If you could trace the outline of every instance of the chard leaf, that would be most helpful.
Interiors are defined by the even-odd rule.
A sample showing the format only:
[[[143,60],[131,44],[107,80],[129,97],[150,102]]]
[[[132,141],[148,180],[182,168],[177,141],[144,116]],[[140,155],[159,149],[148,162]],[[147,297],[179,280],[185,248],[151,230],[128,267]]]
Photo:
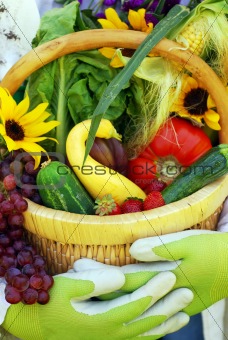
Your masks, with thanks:
[[[94,142],[95,136],[101,120],[110,105],[119,93],[124,86],[130,79],[139,66],[142,61],[156,44],[163,38],[181,21],[189,15],[189,11],[186,7],[177,5],[171,9],[167,16],[158,23],[150,34],[146,38],[138,48],[132,57],[127,64],[117,75],[111,82],[103,94],[94,112],[88,138],[86,145],[86,149],[84,158],[84,162],[88,155]]]

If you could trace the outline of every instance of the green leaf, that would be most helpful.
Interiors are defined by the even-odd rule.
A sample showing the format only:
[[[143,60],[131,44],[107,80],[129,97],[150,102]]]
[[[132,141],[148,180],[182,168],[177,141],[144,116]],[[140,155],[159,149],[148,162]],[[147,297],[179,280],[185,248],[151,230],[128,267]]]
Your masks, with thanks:
[[[169,33],[169,31],[179,24],[179,22],[189,15],[189,10],[186,9],[186,7],[177,5],[170,10],[167,16],[158,23],[150,34],[146,38],[138,48],[132,57],[127,64],[110,83],[106,90],[104,92],[94,112],[88,138],[86,145],[86,149],[84,158],[84,162],[88,155],[94,142],[95,136],[101,120],[109,106],[119,93],[124,86],[130,79],[142,61],[156,44]]]

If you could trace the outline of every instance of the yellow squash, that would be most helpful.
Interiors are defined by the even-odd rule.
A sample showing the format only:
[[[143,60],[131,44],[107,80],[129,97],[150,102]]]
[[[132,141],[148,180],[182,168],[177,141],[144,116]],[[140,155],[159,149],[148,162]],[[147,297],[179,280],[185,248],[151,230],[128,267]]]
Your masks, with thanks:
[[[127,178],[119,173],[103,165],[96,161],[90,156],[88,156],[84,163],[85,147],[92,120],[87,120],[78,124],[69,132],[66,143],[66,151],[69,162],[78,178],[93,198],[101,198],[107,194],[111,194],[117,203],[122,204],[127,197],[137,197],[143,199],[146,197],[145,193],[135,184]],[[102,119],[96,134],[96,137],[109,139],[110,138],[115,138],[119,140],[122,138],[109,120]]]

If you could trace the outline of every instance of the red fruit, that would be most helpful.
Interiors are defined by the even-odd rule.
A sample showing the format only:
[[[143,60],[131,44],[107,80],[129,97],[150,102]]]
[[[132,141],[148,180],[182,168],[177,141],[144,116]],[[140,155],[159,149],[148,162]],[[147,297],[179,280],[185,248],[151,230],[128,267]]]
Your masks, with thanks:
[[[121,208],[118,203],[115,202],[111,194],[104,195],[101,199],[99,198],[96,199],[95,202],[96,205],[94,207],[96,216],[97,215],[103,216],[106,215],[117,215],[122,213]]]
[[[129,213],[138,212],[143,210],[143,201],[140,199],[136,198],[132,197],[134,198],[129,198],[126,200],[124,202],[121,206],[122,213]]]
[[[149,194],[148,195],[145,199],[143,203],[143,210],[148,210],[159,207],[165,205],[165,202],[162,196],[161,192],[157,191],[154,191]]]
[[[144,190],[147,195],[151,192],[153,191],[157,191],[161,192],[167,185],[165,182],[159,179],[152,179],[150,183],[151,184],[148,184]]]

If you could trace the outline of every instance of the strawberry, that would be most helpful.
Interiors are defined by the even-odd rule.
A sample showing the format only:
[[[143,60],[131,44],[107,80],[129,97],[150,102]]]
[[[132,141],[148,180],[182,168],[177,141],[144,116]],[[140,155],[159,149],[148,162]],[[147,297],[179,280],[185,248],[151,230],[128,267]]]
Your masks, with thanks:
[[[121,209],[119,204],[115,202],[111,194],[107,194],[100,199],[101,198],[97,198],[95,201],[95,205],[94,207],[96,216],[97,215],[103,216],[106,215],[117,215],[122,213]]]
[[[122,213],[127,213],[138,212],[143,210],[143,200],[140,199],[136,197],[128,197],[121,206]]]
[[[161,192],[157,191],[152,191],[152,192],[148,194],[143,203],[143,210],[148,210],[159,207],[165,205],[165,202],[162,196]]]
[[[151,192],[154,191],[159,191],[161,192],[167,185],[164,181],[155,178],[155,179],[152,180],[150,184],[148,184],[144,190],[147,195]]]

